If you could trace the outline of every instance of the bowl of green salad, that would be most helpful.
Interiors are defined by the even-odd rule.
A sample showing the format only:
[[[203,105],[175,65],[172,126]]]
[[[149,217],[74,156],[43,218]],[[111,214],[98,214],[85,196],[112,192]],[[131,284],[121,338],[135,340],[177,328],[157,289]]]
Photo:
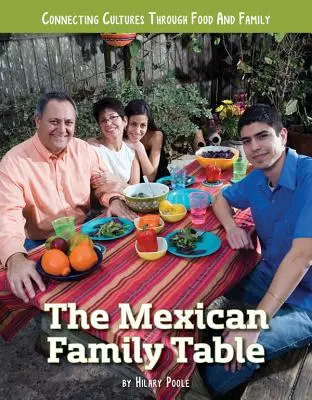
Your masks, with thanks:
[[[169,187],[163,184],[151,182],[152,183],[141,183],[133,185],[129,185],[124,191],[123,194],[127,205],[133,210],[137,212],[143,213],[158,212],[159,207],[159,203],[164,200],[169,191]]]

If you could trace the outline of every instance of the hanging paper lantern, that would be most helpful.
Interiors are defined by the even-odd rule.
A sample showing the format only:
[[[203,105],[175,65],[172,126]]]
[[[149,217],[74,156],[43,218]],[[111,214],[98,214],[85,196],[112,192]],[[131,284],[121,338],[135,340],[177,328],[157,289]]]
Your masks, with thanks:
[[[100,35],[103,40],[108,44],[111,46],[122,47],[127,45],[131,43],[136,37],[136,33],[101,33]]]

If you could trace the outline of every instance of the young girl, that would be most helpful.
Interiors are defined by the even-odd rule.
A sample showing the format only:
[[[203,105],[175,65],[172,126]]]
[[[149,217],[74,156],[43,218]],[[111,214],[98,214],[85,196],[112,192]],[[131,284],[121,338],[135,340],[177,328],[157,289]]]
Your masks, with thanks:
[[[128,119],[128,123],[126,129],[126,138],[125,140],[128,146],[135,150],[141,167],[141,176],[146,175],[149,181],[155,181],[164,176],[170,175],[170,174],[167,168],[168,164],[164,150],[164,134],[159,130],[155,126],[149,106],[144,100],[131,100],[125,108],[125,113]]]

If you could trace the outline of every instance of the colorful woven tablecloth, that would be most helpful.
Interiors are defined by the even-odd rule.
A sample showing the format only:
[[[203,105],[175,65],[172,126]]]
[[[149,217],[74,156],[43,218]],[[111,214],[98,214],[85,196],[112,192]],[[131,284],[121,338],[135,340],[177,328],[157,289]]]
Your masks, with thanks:
[[[0,334],[7,340],[11,339],[45,303],[76,303],[77,308],[86,310],[88,314],[95,310],[106,310],[110,316],[110,330],[97,330],[92,328],[87,332],[104,341],[121,344],[124,337],[136,336],[146,343],[163,343],[164,347],[161,357],[155,368],[150,371],[145,371],[143,363],[140,367],[148,379],[162,379],[163,385],[154,389],[157,399],[174,399],[180,389],[165,385],[165,377],[184,380],[190,378],[195,367],[193,360],[193,349],[190,345],[187,349],[188,364],[176,363],[177,350],[171,346],[170,336],[195,336],[195,331],[181,331],[154,329],[150,330],[119,330],[120,303],[129,303],[135,315],[142,304],[151,303],[154,311],[162,309],[172,311],[178,309],[194,309],[197,303],[202,302],[207,306],[216,298],[224,293],[254,267],[259,257],[258,252],[245,250],[237,251],[231,250],[225,239],[225,232],[209,208],[205,223],[200,229],[207,230],[218,235],[222,241],[221,249],[209,256],[191,259],[179,257],[167,253],[165,257],[153,262],[141,260],[134,249],[135,233],[122,238],[104,243],[107,250],[100,270],[80,281],[60,283],[49,281],[45,292],[37,294],[32,304],[25,304],[11,293],[7,282],[5,269],[0,266]],[[221,188],[207,188],[202,185],[204,171],[195,161],[187,167],[187,173],[196,176],[196,182],[192,187],[207,190],[213,195]],[[249,210],[235,214],[236,221],[248,230],[253,230],[253,224]],[[191,222],[189,212],[185,219],[175,224],[167,223],[160,236],[164,236],[173,230],[189,226]],[[30,258],[37,261],[44,251],[42,245],[30,253]],[[223,172],[222,178],[226,184],[232,175],[232,170]],[[63,317],[66,322],[68,315],[64,313]]]

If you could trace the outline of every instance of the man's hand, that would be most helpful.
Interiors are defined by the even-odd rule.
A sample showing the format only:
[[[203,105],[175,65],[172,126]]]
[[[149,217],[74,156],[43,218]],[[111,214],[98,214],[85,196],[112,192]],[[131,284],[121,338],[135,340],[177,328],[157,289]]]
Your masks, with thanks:
[[[236,348],[236,343],[235,338],[239,337],[243,339],[244,350],[244,354],[246,354],[246,348],[252,344],[256,344],[261,330],[228,330],[226,329],[222,335],[224,339],[224,343],[230,344],[234,350],[234,356],[232,361],[224,365],[225,370],[228,371],[235,372],[240,370],[243,365],[237,362],[236,353],[237,349]]]
[[[93,189],[96,189],[100,187],[105,188],[105,192],[113,191],[114,188],[116,191],[124,189],[127,185],[125,182],[120,179],[116,178],[116,176],[111,173],[107,171],[103,171],[101,174],[97,174],[92,176],[91,179],[91,185]]]
[[[91,186],[95,191],[95,193],[97,197],[101,197],[102,194],[107,193],[115,192],[119,193],[123,193],[123,190],[127,187],[127,183],[118,178],[114,177],[114,175],[106,171],[100,175],[96,175],[91,178]]]
[[[25,303],[29,303],[29,299],[33,299],[35,296],[35,292],[32,281],[34,281],[42,292],[45,290],[45,286],[39,274],[36,270],[35,266],[35,262],[27,259],[25,255],[21,253],[17,253],[12,255],[7,262],[8,269],[7,272],[7,277],[10,287],[12,291],[18,298],[22,299]]]
[[[139,216],[131,210],[125,203],[124,201],[118,199],[114,199],[111,203],[107,210],[107,216],[116,216],[125,218],[130,220],[134,220],[134,219]]]
[[[93,189],[95,189],[102,185],[106,184],[107,183],[109,179],[109,175],[108,171],[103,171],[102,173],[98,173],[93,175],[91,178],[91,185]]]
[[[243,229],[237,226],[233,227],[227,231],[227,240],[229,244],[232,249],[254,249],[254,247],[250,234],[248,233]]]

